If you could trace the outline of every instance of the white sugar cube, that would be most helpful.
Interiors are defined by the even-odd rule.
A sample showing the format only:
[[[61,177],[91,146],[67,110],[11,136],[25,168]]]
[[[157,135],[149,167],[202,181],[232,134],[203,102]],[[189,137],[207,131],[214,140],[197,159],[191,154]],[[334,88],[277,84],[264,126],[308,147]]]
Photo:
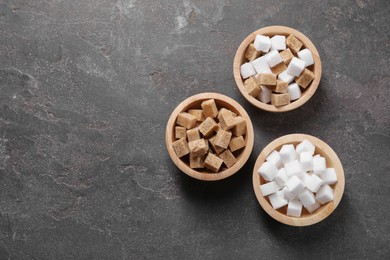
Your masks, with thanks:
[[[245,79],[256,74],[256,72],[252,64],[248,62],[249,63],[242,64],[240,69],[242,78]]]
[[[284,144],[279,152],[279,154],[281,159],[284,164],[292,161],[297,159],[297,154],[295,150],[294,145],[290,144]]]
[[[311,206],[315,204],[316,200],[315,201],[315,197],[313,193],[307,189],[303,189],[305,190],[301,193],[300,193],[298,197],[300,201],[303,205],[305,207]]]
[[[260,51],[266,53],[268,52],[271,46],[271,41],[269,37],[268,36],[260,35],[256,35],[254,42],[254,46],[257,51]]]
[[[306,173],[308,172],[303,172],[301,176],[299,176],[299,177],[305,185],[306,187],[307,185],[307,183],[311,175],[312,174]]]
[[[333,200],[334,198],[334,192],[332,188],[328,185],[326,184],[321,187],[316,194],[316,196],[315,198],[319,203],[324,204]]]
[[[322,184],[323,186],[323,180],[321,178],[314,174],[312,174],[307,180],[307,182],[305,184],[307,188],[308,189],[312,192],[317,192],[321,186]]]
[[[284,168],[285,168],[287,176],[290,178],[293,176],[298,176],[298,177],[302,174],[302,170],[300,162],[297,160],[296,160],[286,163]]]
[[[288,204],[288,201],[285,199],[282,191],[278,191],[278,192],[272,194],[268,197],[272,206],[274,209],[278,209]]]
[[[296,100],[300,98],[302,94],[300,88],[297,83],[293,83],[287,86],[289,87],[287,88],[288,92],[290,95],[290,100],[292,101]]]
[[[298,77],[301,73],[305,67],[305,62],[295,57],[293,57],[288,66],[286,71],[287,71],[288,74],[293,75]]]
[[[261,91],[258,96],[258,98],[261,102],[266,103],[266,104],[271,102],[271,97],[272,91],[268,88],[264,86],[260,86],[261,90]]]
[[[331,185],[336,183],[337,181],[337,175],[334,168],[326,168],[324,172],[320,174],[320,176],[324,183],[325,184]]]
[[[316,174],[320,174],[324,172],[326,168],[326,162],[325,158],[320,156],[321,157],[313,157],[313,173]]]
[[[283,59],[277,50],[272,50],[266,55],[265,56],[270,67],[273,67],[282,62],[283,62]]]
[[[268,161],[272,163],[279,169],[283,166],[283,163],[282,162],[278,151],[274,150],[271,154],[267,156],[266,161]]]
[[[296,198],[298,194],[294,194],[289,191],[288,191],[287,187],[285,187],[282,189],[283,195],[284,193],[284,198],[288,200],[289,201],[294,200]]]
[[[314,204],[310,206],[304,207],[309,211],[307,212],[312,213],[316,211],[321,205],[321,204],[316,201],[315,204]]]
[[[295,79],[295,76],[294,75],[290,75],[286,70],[282,72],[278,75],[278,79],[285,82],[290,83]]]
[[[301,152],[299,158],[300,156],[300,161],[301,167],[303,171],[309,171],[313,170],[313,157],[311,153],[309,152]]]
[[[282,35],[276,35],[271,38],[271,50],[285,50],[286,48],[286,37]]]
[[[289,201],[287,209],[287,215],[289,216],[296,217],[300,217],[301,215],[302,209],[302,205],[300,201],[296,199],[296,200]]]
[[[318,158],[316,157],[321,157],[321,155],[317,154],[312,157]]]
[[[260,189],[263,196],[267,196],[278,191],[279,187],[278,188],[277,184],[273,181],[266,183],[262,185],[260,185]]]
[[[268,73],[266,72],[271,71],[267,59],[263,56],[256,59],[251,62],[254,68],[258,74],[263,73]]]
[[[292,176],[285,184],[285,186],[289,192],[296,196],[297,195],[298,195],[304,190],[305,186],[303,182],[296,176]]]
[[[315,151],[315,146],[309,141],[305,139],[306,140],[304,140],[299,144],[297,146],[296,150],[298,154],[302,153],[303,152],[309,152],[313,155]]]
[[[272,163],[265,161],[259,169],[258,172],[264,179],[264,180],[269,181],[273,181],[273,180],[278,172],[278,169]]]
[[[308,49],[304,49],[300,51],[299,51],[297,55],[299,59],[303,60],[305,63],[305,67],[307,67],[313,64],[314,64],[314,60],[311,51]],[[272,39],[271,40],[272,42]]]
[[[285,168],[281,168],[278,172],[276,176],[275,177],[275,181],[279,186],[283,187],[288,180],[289,179],[286,173]]]

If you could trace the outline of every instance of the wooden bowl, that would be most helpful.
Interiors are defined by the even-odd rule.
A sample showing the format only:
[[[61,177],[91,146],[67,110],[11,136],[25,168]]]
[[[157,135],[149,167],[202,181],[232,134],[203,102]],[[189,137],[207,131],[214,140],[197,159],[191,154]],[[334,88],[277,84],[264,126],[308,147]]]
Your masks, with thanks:
[[[258,30],[252,33],[242,42],[237,51],[234,59],[233,68],[234,77],[237,85],[242,95],[253,105],[263,110],[273,112],[286,112],[298,108],[308,101],[313,95],[318,87],[321,78],[322,70],[321,60],[317,50],[313,43],[302,33],[294,29],[283,26],[269,26]],[[315,63],[307,68],[314,72],[315,78],[306,89],[302,91],[302,97],[284,106],[276,107],[270,104],[266,104],[251,96],[247,92],[244,87],[244,82],[240,73],[240,68],[242,64],[246,62],[245,52],[249,44],[253,42],[257,34],[265,35],[271,37],[275,35],[283,35],[287,36],[292,34],[303,43],[302,49],[307,48],[312,52],[313,58]]]
[[[169,118],[166,129],[166,147],[172,160],[178,168],[186,174],[192,177],[200,180],[209,181],[221,180],[230,176],[237,172],[247,161],[252,151],[254,142],[254,133],[252,123],[249,116],[242,106],[234,100],[227,96],[216,93],[202,93],[190,97],[185,100],[176,107]],[[246,119],[247,125],[247,130],[245,137],[246,146],[242,149],[233,153],[237,157],[237,162],[230,168],[223,168],[224,164],[218,173],[212,173],[206,170],[198,169],[193,169],[189,167],[189,162],[177,156],[171,145],[175,141],[174,130],[178,114],[192,108],[201,108],[201,104],[203,101],[214,98],[218,109],[223,107],[230,110]]]
[[[273,141],[264,148],[258,157],[253,170],[253,186],[257,199],[264,210],[274,219],[282,223],[293,226],[308,226],[319,222],[323,220],[333,212],[340,202],[344,192],[345,180],[343,167],[337,155],[326,143],[315,137],[303,134],[289,134],[281,137]],[[294,144],[294,147],[303,140],[306,139],[316,146],[315,154],[319,154],[326,159],[327,167],[335,168],[338,180],[336,184],[330,185],[334,190],[334,200],[322,206],[314,212],[310,214],[305,208],[303,208],[301,218],[286,216],[287,206],[276,210],[270,204],[269,199],[262,196],[259,186],[266,183],[257,171],[264,162],[267,156],[274,150],[279,151],[284,144]]]

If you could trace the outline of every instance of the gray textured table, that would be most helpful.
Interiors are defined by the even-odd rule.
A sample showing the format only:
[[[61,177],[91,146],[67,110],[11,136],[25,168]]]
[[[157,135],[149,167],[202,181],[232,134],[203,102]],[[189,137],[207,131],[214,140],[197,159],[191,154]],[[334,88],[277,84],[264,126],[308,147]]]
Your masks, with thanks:
[[[116,259],[161,258],[228,259],[264,257],[375,258],[389,258],[390,136],[390,89],[389,66],[390,5],[388,1],[319,1],[213,1],[87,0],[51,1],[0,0],[0,259],[86,259],[95,258]],[[311,227],[299,228],[288,227],[273,220],[261,209],[253,193],[251,175],[255,160],[264,146],[279,136],[297,132],[312,134],[327,142],[338,154],[344,166],[346,178],[345,194],[338,208],[328,219]],[[187,177],[174,166],[165,149],[164,138],[166,122],[173,108],[188,96],[205,91],[221,92],[239,101],[252,117],[255,133],[255,144],[252,155],[242,171],[224,181],[205,183]],[[313,98],[301,108],[289,113],[273,114],[259,111],[244,100],[235,85],[232,73],[233,56],[241,41],[252,31],[268,25],[287,25],[304,33],[314,42],[322,58],[323,74],[320,86]]]

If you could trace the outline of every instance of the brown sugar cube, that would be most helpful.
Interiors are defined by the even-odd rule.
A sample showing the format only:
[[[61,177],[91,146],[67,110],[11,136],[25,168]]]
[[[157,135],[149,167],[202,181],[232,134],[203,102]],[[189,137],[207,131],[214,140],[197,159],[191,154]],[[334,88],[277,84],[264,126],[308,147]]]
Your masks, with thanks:
[[[271,97],[271,104],[277,107],[280,106],[286,105],[290,103],[290,94],[288,93],[284,93],[286,94],[272,94]]]
[[[198,122],[201,122],[205,120],[205,117],[202,110],[200,109],[189,109],[187,112],[192,115],[195,116]]]
[[[198,128],[200,133],[202,133],[203,136],[207,137],[211,135],[217,127],[217,122],[216,124],[215,120],[210,117],[207,117],[199,126]]]
[[[189,154],[190,150],[189,149],[188,144],[185,138],[182,138],[172,143],[172,146],[176,154],[179,158],[188,154]]]
[[[244,56],[250,61],[252,61],[257,58],[261,55],[261,52],[257,51],[255,48],[253,43],[251,43],[247,48]]]
[[[244,85],[245,89],[248,93],[250,95],[254,97],[255,97],[259,94],[261,90],[259,86],[254,78],[255,77],[251,77],[246,80],[245,79]]]
[[[219,155],[219,156],[223,161],[228,168],[232,167],[237,161],[237,160],[230,150],[228,149]]]
[[[185,138],[186,136],[186,128],[181,126],[175,126],[175,138],[178,139]]]
[[[190,157],[189,155],[190,161],[190,168],[204,168],[204,163],[206,155],[194,155],[190,153]]]
[[[208,141],[202,138],[202,139],[197,140],[189,142],[188,145],[190,152],[193,155],[202,155],[207,154],[207,153],[209,149]]]
[[[218,110],[214,99],[208,99],[210,100],[203,101],[201,104],[202,110],[203,108],[203,113],[206,118],[208,117],[215,118],[218,114]]]
[[[280,54],[284,61],[284,64],[288,65],[294,56],[290,49],[288,48],[286,49],[281,52],[280,53]]]
[[[200,134],[198,128],[196,127],[197,128],[190,129],[186,131],[186,133],[188,141],[189,142],[197,140],[201,139],[200,138]]]
[[[184,127],[188,129],[195,127],[196,123],[196,117],[186,112],[182,112],[178,114],[176,122],[179,125]]]
[[[288,83],[280,80],[277,80],[277,83],[275,88],[274,91],[278,93],[287,93],[288,91]]]
[[[238,150],[244,147],[245,147],[245,141],[243,137],[244,136],[241,136],[237,137],[233,137],[230,141],[229,145],[229,149],[233,152]]]
[[[215,153],[218,154],[222,153],[225,149],[215,145],[215,140],[216,136],[213,136],[213,137],[209,139],[210,146]]]
[[[223,160],[214,154],[210,153],[209,152],[204,162],[204,166],[208,169],[214,172],[218,172],[223,162]]]
[[[296,83],[303,88],[307,88],[307,87],[310,83],[315,77],[315,74],[310,70],[306,68],[305,68],[303,72],[299,75],[301,76],[295,78]]]
[[[261,73],[259,77],[259,83],[262,85],[270,85],[275,86],[276,84],[276,75],[269,73]]]
[[[232,129],[235,125],[234,115],[230,110],[223,108],[221,109],[220,110],[218,116],[219,123],[223,130],[228,130]]]
[[[234,118],[236,123],[235,126],[232,130],[232,134],[235,136],[241,136],[245,134],[246,132],[246,122],[245,118],[241,117],[242,116],[238,116]]]
[[[276,75],[278,75],[282,72],[287,69],[287,67],[285,63],[283,62],[282,62],[277,65],[271,68],[272,73]]]
[[[231,138],[232,134],[230,131],[220,130],[216,135],[216,137],[214,141],[215,145],[225,149],[227,149],[228,146]]]
[[[303,45],[303,43],[297,39],[294,35],[290,34],[286,39],[286,43],[287,47],[291,49],[291,51],[295,54],[297,54]]]

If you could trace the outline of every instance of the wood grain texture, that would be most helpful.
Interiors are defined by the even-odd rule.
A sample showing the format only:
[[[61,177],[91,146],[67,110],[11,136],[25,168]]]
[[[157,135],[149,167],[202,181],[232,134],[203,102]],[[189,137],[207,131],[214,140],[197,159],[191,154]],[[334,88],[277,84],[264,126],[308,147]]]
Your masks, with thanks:
[[[309,38],[297,30],[283,26],[269,26],[258,30],[250,34],[240,45],[235,55],[233,66],[233,73],[238,88],[243,96],[253,105],[260,109],[271,112],[286,112],[298,108],[304,104],[313,96],[317,89],[321,80],[322,70],[321,60],[318,52],[316,48]],[[315,78],[306,89],[302,91],[302,97],[286,106],[276,107],[272,105],[263,103],[247,93],[244,87],[244,82],[240,73],[240,66],[244,63],[245,59],[244,55],[247,47],[253,42],[257,34],[268,35],[266,36],[283,35],[287,36],[292,34],[304,44],[302,48],[308,48],[312,53],[315,64],[307,67],[314,71]]]
[[[258,201],[263,209],[274,219],[282,223],[293,226],[308,226],[322,221],[332,213],[341,201],[344,192],[345,182],[344,171],[341,163],[337,155],[330,146],[318,138],[304,134],[291,134],[280,137],[273,141],[265,147],[257,158],[253,171],[253,187]],[[288,216],[286,214],[287,206],[277,210],[273,208],[268,199],[262,196],[259,186],[266,183],[257,171],[264,162],[267,156],[274,150],[279,151],[284,144],[292,144],[296,145],[306,139],[315,145],[315,154],[319,154],[326,159],[327,168],[335,168],[338,180],[336,184],[330,185],[334,190],[334,200],[321,206],[321,207],[311,214],[307,210],[303,208],[301,217],[297,218]]]
[[[172,160],[179,169],[188,175],[199,180],[210,181],[220,180],[228,177],[234,174],[241,169],[248,159],[252,151],[254,142],[254,135],[253,126],[249,116],[242,106],[234,100],[224,95],[217,93],[202,93],[190,97],[185,100],[176,107],[170,116],[167,124],[165,137],[166,139],[166,148]],[[247,127],[247,131],[245,135],[245,140],[246,146],[237,157],[237,162],[230,168],[224,168],[217,173],[211,173],[207,171],[198,170],[190,168],[188,163],[178,157],[171,146],[172,142],[175,140],[174,131],[177,115],[182,112],[192,108],[200,108],[201,102],[212,98],[214,99],[219,109],[223,107],[232,111],[246,119]]]

